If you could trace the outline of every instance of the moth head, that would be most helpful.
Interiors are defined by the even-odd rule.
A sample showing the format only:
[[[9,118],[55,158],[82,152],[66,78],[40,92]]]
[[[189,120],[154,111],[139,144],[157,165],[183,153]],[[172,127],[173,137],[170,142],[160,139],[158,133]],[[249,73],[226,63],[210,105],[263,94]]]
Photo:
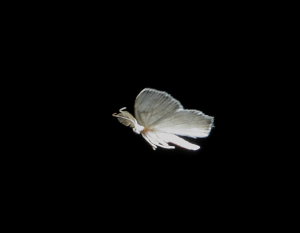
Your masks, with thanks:
[[[128,112],[123,110],[127,108],[125,107],[124,107],[119,110],[119,113],[115,113],[111,115],[115,117],[116,117],[120,123],[124,124],[123,125],[131,127],[135,133],[140,134],[140,133],[144,128],[143,126],[139,125],[133,115]]]

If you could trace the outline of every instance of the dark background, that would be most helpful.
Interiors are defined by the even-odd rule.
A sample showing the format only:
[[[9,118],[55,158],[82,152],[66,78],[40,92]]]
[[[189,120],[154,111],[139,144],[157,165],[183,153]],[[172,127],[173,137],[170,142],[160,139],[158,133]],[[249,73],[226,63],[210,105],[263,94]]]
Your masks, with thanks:
[[[224,11],[221,6],[188,12],[174,11],[168,8],[158,13],[139,11],[132,14],[117,6],[108,12],[104,9],[100,12],[73,11],[69,8],[38,22],[32,30],[38,35],[32,38],[29,25],[22,36],[28,35],[27,51],[21,59],[29,61],[30,66],[24,65],[23,72],[36,79],[25,80],[26,85],[31,85],[34,91],[26,93],[32,96],[36,113],[32,119],[39,128],[30,142],[30,156],[23,159],[34,167],[32,175],[38,184],[39,192],[47,197],[49,203],[74,213],[91,213],[92,218],[102,216],[104,221],[112,221],[118,214],[125,219],[130,209],[140,213],[148,209],[161,210],[161,204],[170,211],[192,207],[202,215],[213,216],[216,209],[223,217],[233,208],[237,213],[256,205],[256,201],[264,195],[260,192],[269,184],[269,174],[264,174],[265,168],[270,166],[269,157],[263,154],[258,138],[266,135],[261,131],[262,123],[268,120],[261,110],[268,108],[269,99],[260,98],[267,90],[263,78],[268,74],[268,60],[265,55],[273,52],[269,38],[264,36],[270,24],[255,21],[253,15],[244,16],[244,11]],[[207,138],[191,140],[202,147],[197,151],[190,151],[178,148],[174,150],[158,149],[154,151],[146,141],[129,128],[122,125],[111,115],[124,106],[133,114],[134,98],[145,87],[166,91],[181,102],[185,108],[202,110],[205,114],[215,117],[215,126]],[[27,58],[26,54],[31,54],[33,58]]]
[[[140,21],[130,18],[124,21],[111,19],[110,24],[99,27],[97,32],[87,25],[83,29],[75,40],[70,38],[60,41],[60,50],[54,63],[61,63],[62,66],[54,83],[59,97],[58,102],[62,112],[69,116],[65,120],[68,135],[72,139],[66,138],[66,142],[70,144],[70,149],[88,164],[85,157],[90,155],[92,160],[96,160],[92,164],[103,164],[106,169],[110,168],[121,177],[132,173],[136,174],[143,173],[148,176],[158,176],[159,172],[177,175],[181,171],[197,173],[206,169],[216,175],[226,174],[225,164],[230,166],[241,146],[244,134],[240,134],[245,125],[240,123],[245,115],[245,108],[249,100],[247,93],[253,82],[253,70],[249,64],[249,55],[245,59],[245,54],[249,54],[252,45],[243,40],[243,30],[229,27],[227,23],[211,19],[210,24],[173,22],[169,24],[158,21]],[[110,115],[125,106],[133,113],[134,98],[145,86],[168,92],[181,101],[184,107],[198,109],[207,114],[215,117],[215,127],[208,138],[196,140],[197,144],[201,145],[201,150],[194,152],[179,149],[173,150],[167,150],[159,149],[155,151],[138,135],[134,134],[132,130],[121,125]]]
[[[132,181],[136,187],[150,181],[163,184],[178,182],[209,185],[216,183],[227,187],[229,181],[242,179],[240,174],[251,166],[251,159],[247,154],[251,148],[248,144],[252,126],[248,118],[252,113],[253,103],[261,88],[258,74],[260,58],[264,55],[258,55],[256,39],[250,32],[248,20],[238,21],[236,17],[227,16],[226,20],[207,15],[192,14],[184,17],[167,18],[162,15],[158,18],[149,15],[141,20],[137,16],[133,17],[129,15],[117,17],[111,15],[85,14],[83,18],[77,15],[54,23],[58,26],[53,28],[53,21],[43,23],[43,27],[52,30],[41,30],[40,36],[41,49],[40,53],[49,55],[47,59],[39,61],[38,66],[45,76],[38,91],[43,95],[47,92],[46,116],[50,117],[49,164],[55,164],[58,174],[65,173],[83,180],[89,184],[98,183],[98,179],[107,184],[127,185]],[[208,138],[192,140],[202,148],[197,151],[188,151],[181,149],[172,150],[158,149],[154,151],[142,137],[133,133],[131,129],[120,124],[111,114],[126,106],[132,114],[135,97],[145,86],[168,92],[180,101],[185,108],[197,109],[215,117],[215,127]]]
[[[196,32],[187,26],[181,26],[154,29],[144,25],[138,25],[124,29],[121,21],[114,34],[96,34],[96,39],[91,34],[78,49],[75,44],[68,42],[66,58],[59,58],[63,67],[53,84],[57,93],[52,95],[56,103],[56,122],[59,126],[54,143],[57,147],[53,157],[59,161],[62,171],[84,180],[84,184],[98,183],[99,178],[105,185],[127,189],[131,184],[133,189],[141,189],[149,183],[163,186],[172,184],[176,185],[181,182],[195,187],[200,185],[210,189],[217,183],[218,190],[222,185],[228,188],[233,180],[242,184],[241,173],[249,168],[249,158],[246,152],[250,147],[243,147],[248,139],[245,128],[250,126],[243,122],[246,113],[245,108],[248,103],[247,89],[251,84],[251,70],[240,57],[243,49],[243,44],[237,44],[234,39],[225,40],[227,34],[217,33],[211,34],[210,28],[201,27],[206,33]],[[131,129],[120,124],[112,115],[125,105],[132,114],[135,97],[145,86],[165,91],[176,98],[187,108],[200,110],[207,114],[215,117],[215,127],[208,138],[192,140],[202,148],[197,151],[189,151],[178,148],[174,150],[158,149],[154,152],[151,147],[140,135],[136,135]]]

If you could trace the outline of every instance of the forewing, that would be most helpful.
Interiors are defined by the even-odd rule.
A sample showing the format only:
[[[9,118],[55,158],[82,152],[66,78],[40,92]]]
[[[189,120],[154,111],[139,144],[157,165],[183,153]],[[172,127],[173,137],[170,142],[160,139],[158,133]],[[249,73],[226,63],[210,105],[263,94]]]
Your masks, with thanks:
[[[149,127],[150,128],[155,125],[163,119],[171,117],[177,110],[182,109],[181,103],[172,97],[172,96],[165,92],[149,88],[144,88],[136,98],[135,103],[135,117],[139,123],[145,127]]]
[[[184,136],[194,137],[194,138],[198,137],[202,138],[203,137],[207,137],[209,134],[213,125],[214,117],[208,116],[197,110],[186,110],[180,109],[171,115],[163,119],[158,122],[153,127],[154,130],[161,132],[169,133]]]

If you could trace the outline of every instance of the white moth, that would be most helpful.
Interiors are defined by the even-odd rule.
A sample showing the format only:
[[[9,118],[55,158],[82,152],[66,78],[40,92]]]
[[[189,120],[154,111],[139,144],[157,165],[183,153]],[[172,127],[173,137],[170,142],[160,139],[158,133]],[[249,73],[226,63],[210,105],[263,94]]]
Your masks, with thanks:
[[[189,150],[198,150],[200,146],[191,143],[176,135],[198,138],[207,137],[209,134],[213,125],[214,118],[204,114],[201,111],[184,109],[180,102],[173,98],[172,96],[165,92],[156,90],[155,89],[145,88],[139,94],[136,98],[134,107],[135,117],[128,112],[123,110],[127,108],[125,107],[120,109],[118,114],[114,113],[113,116],[118,118],[119,122],[132,128],[135,133],[142,135],[147,142],[151,145],[154,150],[158,147],[170,149],[174,149],[175,146],[168,145],[171,143]]]

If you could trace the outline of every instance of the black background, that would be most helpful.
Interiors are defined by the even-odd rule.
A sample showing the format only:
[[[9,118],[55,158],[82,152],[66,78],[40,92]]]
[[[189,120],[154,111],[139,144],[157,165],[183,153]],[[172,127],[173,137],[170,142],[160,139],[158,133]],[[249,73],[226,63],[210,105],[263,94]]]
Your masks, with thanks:
[[[158,21],[155,28],[146,23],[125,23],[118,21],[115,26],[96,34],[90,33],[80,36],[74,41],[69,38],[59,46],[60,50],[53,61],[55,67],[51,86],[55,86],[50,98],[58,105],[54,106],[55,129],[51,151],[49,158],[57,169],[59,179],[64,178],[62,184],[68,183],[75,186],[79,184],[98,192],[110,190],[106,195],[113,196],[120,192],[124,195],[137,191],[150,192],[151,187],[159,193],[170,185],[172,187],[186,186],[189,193],[206,191],[205,196],[217,195],[221,190],[239,187],[249,178],[246,171],[251,167],[251,160],[246,153],[249,147],[244,147],[249,135],[244,134],[249,126],[243,121],[247,113],[245,109],[249,101],[247,93],[252,81],[251,69],[241,55],[250,49],[241,41],[237,42],[229,29],[212,32],[213,27],[202,24],[192,26],[176,24],[163,26]],[[215,117],[215,127],[208,138],[192,140],[202,148],[197,151],[188,151],[178,148],[174,150],[158,149],[154,152],[150,145],[139,135],[134,134],[131,129],[120,124],[112,115],[125,105],[132,114],[135,97],[145,86],[168,92],[180,101],[187,108],[200,110],[207,114]],[[59,63],[62,67],[56,70]],[[180,192],[186,193],[181,187]],[[98,189],[100,184],[104,189]],[[94,184],[98,187],[94,190]]]
[[[34,108],[38,113],[32,118],[39,127],[30,145],[31,156],[25,158],[34,168],[33,177],[38,183],[39,193],[60,210],[89,213],[91,218],[98,217],[111,222],[120,215],[125,220],[129,210],[140,213],[147,209],[159,212],[162,207],[175,212],[179,209],[192,208],[202,216],[213,216],[216,209],[223,217],[232,209],[237,213],[255,207],[259,198],[263,198],[261,192],[269,181],[269,175],[263,176],[269,158],[262,157],[257,133],[261,126],[259,110],[266,108],[260,96],[265,91],[262,79],[267,73],[262,67],[267,65],[268,41],[263,35],[267,27],[253,21],[253,17],[243,17],[244,11],[233,14],[214,7],[191,14],[169,10],[154,14],[142,10],[132,15],[118,6],[108,12],[73,11],[69,9],[38,23],[38,37],[28,37],[36,49],[34,53],[29,50],[34,59],[29,61],[34,69],[22,68],[37,80],[25,81],[33,86],[34,92],[29,93],[34,101]],[[207,138],[191,140],[202,147],[197,151],[190,151],[178,148],[174,150],[158,149],[154,151],[146,141],[129,128],[122,125],[111,115],[124,106],[133,114],[134,98],[146,86],[167,92],[180,101],[185,108],[202,110],[205,114],[215,117],[215,126]],[[29,28],[24,34],[30,34]]]
[[[194,172],[200,177],[204,171],[220,177],[227,172],[228,166],[235,169],[231,162],[236,162],[236,153],[242,148],[243,138],[242,129],[246,125],[240,123],[247,113],[245,111],[250,99],[247,95],[253,81],[253,70],[249,64],[249,53],[253,45],[242,39],[245,36],[243,30],[238,30],[239,26],[231,28],[229,22],[211,20],[208,24],[198,22],[190,24],[192,19],[183,23],[179,20],[171,23],[166,19],[162,22],[147,20],[140,22],[135,18],[129,17],[126,21],[110,19],[109,24],[102,23],[95,31],[91,25],[86,24],[70,30],[69,26],[62,29],[62,38],[56,38],[53,49],[58,52],[53,59],[54,69],[50,71],[54,88],[53,98],[61,112],[62,121],[59,125],[66,134],[61,143],[65,150],[69,150],[66,161],[74,159],[82,160],[86,166],[99,164],[104,166],[108,171],[121,178],[133,174],[139,179],[141,173],[150,177],[159,177],[160,173],[177,175]],[[121,125],[110,115],[125,106],[132,112],[136,95],[145,87],[166,91],[182,102],[184,107],[198,109],[207,114],[215,117],[215,127],[208,138],[195,140],[201,147],[200,151],[193,152],[180,149],[172,150],[159,149],[155,151],[138,135],[134,134],[132,130]],[[63,133],[59,138],[64,137]],[[75,35],[71,34],[78,31]]]

